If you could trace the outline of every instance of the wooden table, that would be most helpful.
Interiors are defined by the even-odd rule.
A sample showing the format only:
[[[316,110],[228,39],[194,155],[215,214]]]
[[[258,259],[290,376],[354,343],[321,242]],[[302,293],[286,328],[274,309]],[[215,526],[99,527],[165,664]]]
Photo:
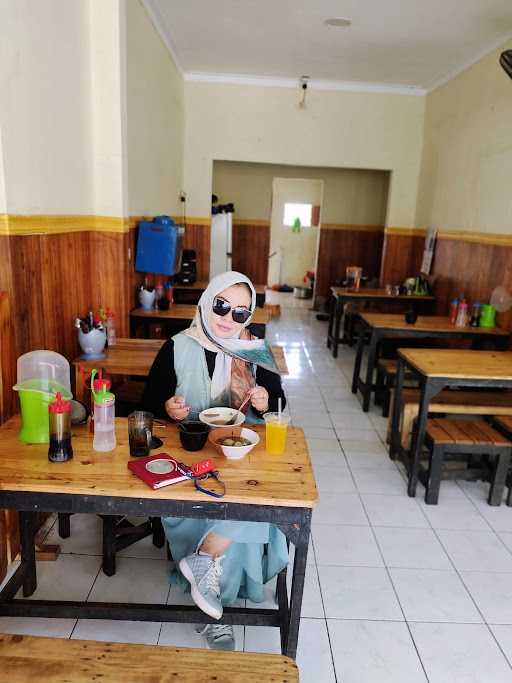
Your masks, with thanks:
[[[8,683],[33,683],[38,680],[44,683],[90,683],[94,681],[106,683],[168,683],[172,680],[178,683],[210,683],[215,680],[221,683],[298,683],[299,679],[297,665],[288,657],[260,653],[230,652],[125,643],[118,643],[0,634],[0,669],[6,672]]]
[[[435,302],[435,297],[430,295],[394,295],[387,293],[384,288],[364,288],[357,291],[345,288],[332,286],[329,318],[327,340],[327,348],[332,348],[332,354],[335,359],[338,353],[338,344],[347,342],[344,336],[340,337],[341,322],[346,304],[351,302],[379,304],[399,303],[405,307],[409,306],[417,310],[432,306]]]
[[[197,304],[201,295],[208,285],[208,281],[197,281],[192,284],[185,284],[177,283],[173,285],[173,291],[176,302],[180,304],[182,303],[198,305]],[[253,285],[256,293],[256,306],[263,308],[266,296],[266,285]]]
[[[168,452],[187,465],[209,456],[216,462],[226,486],[226,496],[218,500],[196,491],[192,482],[188,481],[153,491],[127,469],[129,457],[127,419],[116,418],[117,447],[111,453],[97,453],[92,448],[92,438],[86,425],[73,428],[74,459],[62,464],[50,463],[47,458],[48,445],[42,444],[25,445],[17,439],[20,423],[17,415],[0,427],[0,507],[18,509],[20,522],[21,564],[0,593],[0,616],[121,619],[126,620],[197,623],[217,623],[194,606],[50,601],[13,599],[21,586],[25,597],[31,596],[37,587],[34,547],[34,519],[37,512],[77,512],[99,514],[137,516],[182,516],[269,522],[277,525],[295,547],[292,587],[289,603],[287,595],[286,569],[277,578],[278,610],[225,607],[222,623],[281,627],[282,653],[294,658],[296,652],[312,511],[318,500],[315,481],[302,428],[290,428],[284,456],[272,456],[265,452],[264,426],[253,426],[263,439],[242,461],[231,461],[224,458],[209,444],[198,454],[182,450],[176,426],[171,425],[159,434],[164,440],[163,452]]]
[[[170,309],[166,311],[162,311],[155,309],[150,309],[136,308],[131,311],[130,316],[130,333],[131,337],[136,337],[137,328],[142,322],[145,337],[149,337],[149,324],[157,322],[164,324],[169,328],[169,336],[183,330],[189,326],[195,315],[197,308],[195,305],[180,304],[172,304]],[[253,314],[250,326],[258,337],[264,337],[266,325],[270,320],[270,315],[266,309],[256,308]]]
[[[107,375],[126,375],[147,377],[154,360],[165,340],[125,338],[118,338],[117,343],[105,350],[105,359],[89,360],[78,357],[73,362],[75,373],[75,398],[84,402],[86,390],[83,385],[80,368],[84,368],[87,375],[95,368]],[[283,347],[276,345],[271,345],[271,350],[278,369],[283,376],[288,373]]]
[[[474,345],[484,340],[501,349],[506,348],[508,343],[510,333],[498,327],[491,328],[473,327],[457,327],[449,322],[449,318],[441,316],[419,316],[415,324],[406,324],[403,315],[374,313],[362,313],[361,317],[363,328],[359,337],[354,369],[352,385],[352,391],[355,395],[359,389],[363,398],[363,409],[366,413],[369,409],[372,390],[374,389],[373,376],[378,344],[384,338],[407,338],[411,339],[428,338],[435,338],[441,340],[470,339]],[[360,379],[360,372],[365,343],[365,339],[368,334],[369,339],[366,374],[365,380]]]
[[[409,475],[408,492],[410,497],[415,495],[418,478],[420,456],[424,441],[429,404],[438,393],[448,387],[497,388],[512,388],[512,352],[459,350],[411,349],[400,349],[398,355],[398,365],[395,391],[390,454],[392,458],[403,456],[405,460],[409,459]],[[401,397],[406,369],[419,379],[421,391],[418,417],[413,432],[411,453],[409,458],[402,448],[399,426],[399,417],[402,410]]]

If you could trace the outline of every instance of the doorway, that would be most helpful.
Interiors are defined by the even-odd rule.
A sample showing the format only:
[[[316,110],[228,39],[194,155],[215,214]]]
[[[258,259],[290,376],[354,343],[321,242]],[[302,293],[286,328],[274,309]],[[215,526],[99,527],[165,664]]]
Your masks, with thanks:
[[[307,271],[316,271],[324,182],[320,179],[282,178],[275,177],[272,183],[272,204],[270,234],[270,253],[268,275],[268,284],[271,286],[275,284],[294,286],[304,285],[304,277]]]

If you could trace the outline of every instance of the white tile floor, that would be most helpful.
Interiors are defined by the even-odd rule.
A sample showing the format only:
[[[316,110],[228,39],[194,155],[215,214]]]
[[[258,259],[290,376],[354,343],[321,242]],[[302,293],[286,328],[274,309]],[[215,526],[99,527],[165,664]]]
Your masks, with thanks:
[[[314,314],[302,308],[282,309],[282,318],[269,324],[269,339],[284,345],[290,373],[285,382],[292,422],[305,428],[322,502],[313,514],[313,543],[310,550],[297,659],[303,683],[422,683],[499,683],[512,680],[512,508],[490,508],[485,501],[487,487],[482,484],[443,482],[438,507],[424,505],[420,486],[418,499],[408,499],[401,471],[388,459],[384,445],[385,423],[374,408],[367,416],[349,391],[354,351],[342,348],[336,361],[325,348],[326,324],[316,321]],[[100,527],[96,517],[75,515],[72,519],[72,537],[62,542],[53,527],[50,533],[51,542],[61,542],[63,552],[57,562],[39,564],[39,587],[34,597],[53,595],[65,599],[91,599],[178,601],[183,597],[167,583],[167,562],[162,551],[156,550],[147,539],[121,553],[116,576],[108,579],[100,570]],[[178,624],[0,618],[0,631],[180,646],[202,647],[202,641],[192,627]],[[278,630],[259,627],[237,627],[237,648],[254,651],[279,652]]]

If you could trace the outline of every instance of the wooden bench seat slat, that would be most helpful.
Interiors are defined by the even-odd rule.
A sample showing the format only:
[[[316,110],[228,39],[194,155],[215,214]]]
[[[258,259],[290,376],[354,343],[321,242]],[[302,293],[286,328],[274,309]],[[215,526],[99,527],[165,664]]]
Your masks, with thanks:
[[[480,439],[480,443],[492,443],[495,445],[508,445],[509,441],[496,430],[492,428],[489,424],[482,420],[478,420],[477,422],[467,422],[479,437]]]
[[[468,420],[459,420],[443,418],[428,419],[427,428],[427,434],[434,441],[439,444],[453,444],[485,447],[486,445],[501,446],[507,446],[512,444],[504,437],[483,420],[470,421]]]
[[[459,424],[458,421],[446,419],[437,419],[436,421],[439,426],[447,433],[450,438],[452,443],[461,444],[473,444],[473,440]]]
[[[88,683],[95,681],[107,683],[168,683],[173,680],[182,683],[209,683],[213,680],[224,683],[262,683],[266,682],[299,683],[297,665],[289,658],[284,656],[252,653],[215,651],[206,649],[189,649],[166,646],[128,644],[0,634],[0,669],[8,673],[8,683],[32,683],[39,680],[45,683]]]
[[[433,440],[438,443],[453,443],[452,437],[445,431],[443,427],[439,422],[439,420],[433,419],[427,421],[427,435]]]

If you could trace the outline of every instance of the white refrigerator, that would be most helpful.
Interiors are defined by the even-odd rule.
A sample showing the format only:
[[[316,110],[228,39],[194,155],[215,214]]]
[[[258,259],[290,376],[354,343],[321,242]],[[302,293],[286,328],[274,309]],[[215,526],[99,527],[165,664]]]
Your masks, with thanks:
[[[210,261],[210,278],[215,276],[228,270],[232,270],[232,213],[221,213],[212,215],[211,228]]]

